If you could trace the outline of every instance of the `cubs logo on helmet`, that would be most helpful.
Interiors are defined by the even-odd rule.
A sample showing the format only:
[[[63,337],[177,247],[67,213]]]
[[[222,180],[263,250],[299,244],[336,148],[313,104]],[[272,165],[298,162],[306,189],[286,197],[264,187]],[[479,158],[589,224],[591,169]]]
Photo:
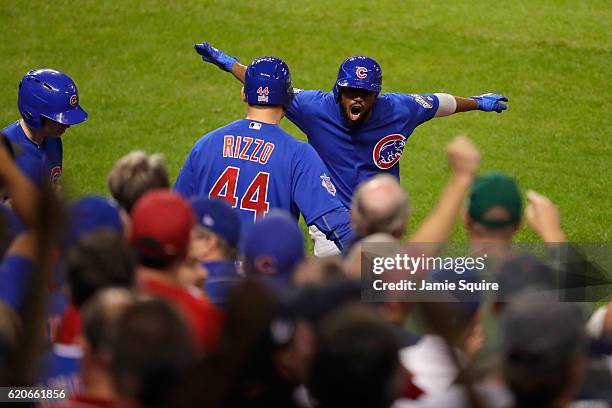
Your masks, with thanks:
[[[391,134],[382,138],[375,146],[373,152],[373,160],[376,166],[383,170],[391,169],[400,159],[405,145],[406,138],[400,134]]]
[[[356,75],[357,77],[362,79],[367,77],[367,72],[368,72],[367,68],[359,66],[359,67],[356,68]]]

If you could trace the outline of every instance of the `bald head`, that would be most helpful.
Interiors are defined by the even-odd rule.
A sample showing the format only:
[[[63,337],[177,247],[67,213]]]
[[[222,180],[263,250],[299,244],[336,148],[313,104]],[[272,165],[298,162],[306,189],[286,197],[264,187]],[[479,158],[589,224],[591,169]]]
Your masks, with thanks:
[[[114,326],[125,309],[134,302],[134,295],[127,289],[123,288],[113,287],[114,288],[103,289],[95,295],[85,304],[82,311],[83,321],[83,329],[84,335],[90,346],[92,352],[97,353],[100,348],[106,349],[110,348],[110,341]]]
[[[367,236],[376,233],[387,233],[400,239],[404,232],[407,223],[409,212],[408,196],[395,177],[387,174],[381,174],[373,177],[359,186],[354,195],[351,209],[353,225],[358,235]]]

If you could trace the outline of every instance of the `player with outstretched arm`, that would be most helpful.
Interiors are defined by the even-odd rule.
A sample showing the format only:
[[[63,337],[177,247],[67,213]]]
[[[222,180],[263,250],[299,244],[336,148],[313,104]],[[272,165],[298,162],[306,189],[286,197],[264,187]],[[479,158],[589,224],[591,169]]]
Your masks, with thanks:
[[[275,208],[285,209],[293,214],[296,219],[302,214],[307,225],[314,225],[341,250],[350,242],[352,233],[349,213],[337,197],[337,191],[324,164],[311,146],[298,140],[280,128],[279,124],[294,96],[289,68],[284,61],[273,57],[262,57],[255,60],[246,68],[244,81],[243,98],[248,105],[247,116],[207,134],[194,145],[174,185],[174,190],[187,197],[200,196],[222,199],[239,210],[243,229],[253,224],[255,220]]]
[[[382,88],[382,69],[374,59],[364,56],[353,56],[342,62],[332,92],[313,90],[304,91],[296,89],[296,94],[286,113],[287,117],[307,135],[309,141],[330,171],[331,179],[337,187],[339,200],[350,209],[352,194],[358,185],[375,174],[385,172],[399,178],[399,162],[406,142],[416,127],[434,117],[448,116],[454,113],[476,110],[501,112],[507,108],[502,102],[508,101],[504,95],[490,93],[466,98],[443,93],[424,94],[380,93]],[[195,44],[195,49],[203,60],[231,73],[240,81],[244,81],[245,66],[239,63],[237,59],[229,56],[207,43]],[[309,231],[315,242],[315,254],[327,253],[331,248],[313,226]]]

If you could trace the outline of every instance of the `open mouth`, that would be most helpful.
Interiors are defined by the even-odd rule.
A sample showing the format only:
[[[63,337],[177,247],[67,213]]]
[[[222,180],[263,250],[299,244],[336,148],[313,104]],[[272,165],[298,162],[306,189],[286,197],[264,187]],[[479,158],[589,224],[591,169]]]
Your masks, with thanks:
[[[360,117],[363,112],[363,106],[358,104],[355,104],[350,107],[349,113],[349,117],[351,121],[357,121]]]

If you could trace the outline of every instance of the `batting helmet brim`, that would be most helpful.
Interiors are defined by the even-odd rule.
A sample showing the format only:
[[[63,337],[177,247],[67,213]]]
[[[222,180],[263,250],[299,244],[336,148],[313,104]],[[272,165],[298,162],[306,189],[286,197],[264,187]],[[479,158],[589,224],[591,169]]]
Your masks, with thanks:
[[[57,113],[52,115],[42,115],[56,122],[66,125],[75,125],[83,122],[88,119],[88,113],[79,106],[73,108],[66,111]]]
[[[372,91],[377,92],[381,92],[381,85],[367,81],[363,81],[346,79],[341,79],[336,82],[336,85],[341,88],[352,88],[363,89]]]

